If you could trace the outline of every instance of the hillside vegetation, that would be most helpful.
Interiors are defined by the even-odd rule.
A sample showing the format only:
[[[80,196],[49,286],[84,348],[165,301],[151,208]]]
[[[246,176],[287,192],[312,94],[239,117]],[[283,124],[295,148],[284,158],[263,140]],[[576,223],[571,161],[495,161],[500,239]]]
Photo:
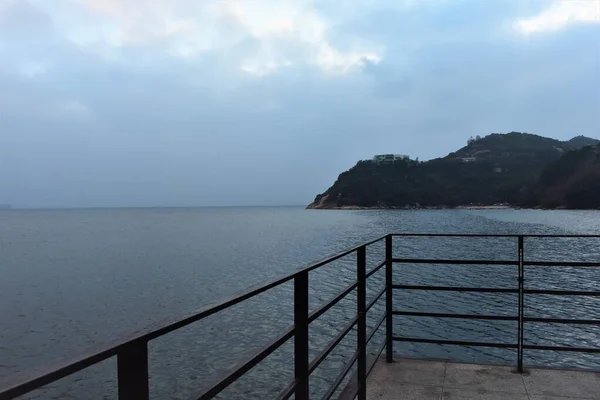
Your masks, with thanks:
[[[600,208],[600,145],[582,147],[582,149],[569,152],[558,160],[549,164],[542,173],[535,191],[535,195],[531,204],[549,208],[562,207],[576,209],[585,209]]]

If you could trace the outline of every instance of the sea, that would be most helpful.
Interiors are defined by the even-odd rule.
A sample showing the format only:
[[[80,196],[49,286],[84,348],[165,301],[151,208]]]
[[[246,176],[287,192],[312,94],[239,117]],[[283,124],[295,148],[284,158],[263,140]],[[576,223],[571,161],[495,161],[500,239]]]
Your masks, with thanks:
[[[234,207],[226,208],[145,208],[48,210],[0,210],[0,382],[46,368],[173,319],[248,288],[293,271],[323,257],[387,233],[578,234],[600,234],[600,211],[534,210],[306,210],[301,207]],[[293,288],[290,282],[225,311],[149,342],[149,371],[151,399],[188,399],[293,323]],[[405,258],[517,259],[516,238],[394,238],[394,257]],[[515,266],[433,265],[395,264],[393,283],[516,288],[518,275]],[[394,317],[394,332],[397,336],[516,343],[516,322],[406,317]],[[460,293],[395,290],[394,305],[396,310],[517,315],[517,295],[509,294]],[[293,378],[292,339],[218,396],[222,399],[274,399]],[[116,362],[113,358],[24,396],[33,399],[117,399]],[[397,342],[394,347],[396,356],[451,359],[458,361],[516,365],[515,350]],[[524,241],[526,260],[600,261],[600,239],[549,239],[529,238]],[[600,319],[600,297],[527,295],[524,312],[529,316]],[[526,288],[600,290],[600,269],[532,267],[525,270]],[[528,323],[525,330],[526,344],[600,347],[600,329],[596,326]],[[326,302],[356,277],[356,260],[352,254],[309,274],[311,310]],[[354,292],[310,325],[310,355],[317,355],[356,312]],[[356,336],[353,330],[310,377],[311,394],[321,396],[355,350]],[[588,354],[526,350],[524,364],[600,370],[600,356]],[[385,258],[382,243],[367,248],[368,269]],[[368,300],[372,299],[384,282],[383,269],[368,279]],[[382,300],[369,311],[368,322],[371,328],[386,308]],[[382,342],[384,327],[374,336],[370,351]]]

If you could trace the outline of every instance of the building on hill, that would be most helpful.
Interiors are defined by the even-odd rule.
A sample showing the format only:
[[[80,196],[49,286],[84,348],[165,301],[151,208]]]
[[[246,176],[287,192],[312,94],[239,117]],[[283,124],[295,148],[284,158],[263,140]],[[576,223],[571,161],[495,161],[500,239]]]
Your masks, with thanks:
[[[397,161],[406,161],[411,159],[408,155],[396,154],[384,154],[382,155],[375,155],[372,160],[373,163],[393,163]]]

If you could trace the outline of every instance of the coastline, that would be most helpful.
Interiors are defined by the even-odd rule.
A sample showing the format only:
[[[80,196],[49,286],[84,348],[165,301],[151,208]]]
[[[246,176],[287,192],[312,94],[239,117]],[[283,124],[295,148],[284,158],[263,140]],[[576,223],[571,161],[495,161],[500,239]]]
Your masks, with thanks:
[[[413,206],[393,207],[373,206],[369,207],[359,206],[325,206],[321,204],[316,206],[313,202],[304,209],[323,210],[510,210],[557,210],[600,211],[600,208],[589,208],[585,209],[577,208],[569,208],[561,206],[553,208],[535,207],[525,207],[506,205],[463,205],[454,207],[444,206]]]
[[[458,209],[477,210],[482,209],[494,210],[517,209],[524,209],[523,207],[519,207],[500,205],[483,205],[479,206],[475,205],[465,205],[453,207],[443,206],[415,206],[393,207],[371,206],[367,207],[363,206],[315,206],[314,204],[310,204],[305,209],[322,210],[445,210]]]

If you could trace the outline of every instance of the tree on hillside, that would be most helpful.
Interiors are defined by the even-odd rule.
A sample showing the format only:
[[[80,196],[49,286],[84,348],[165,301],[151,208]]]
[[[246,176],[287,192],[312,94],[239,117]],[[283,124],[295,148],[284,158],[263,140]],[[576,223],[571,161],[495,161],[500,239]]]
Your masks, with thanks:
[[[479,135],[474,136],[476,137],[471,136],[467,141],[468,146],[469,145],[477,141],[481,140],[481,136]]]

